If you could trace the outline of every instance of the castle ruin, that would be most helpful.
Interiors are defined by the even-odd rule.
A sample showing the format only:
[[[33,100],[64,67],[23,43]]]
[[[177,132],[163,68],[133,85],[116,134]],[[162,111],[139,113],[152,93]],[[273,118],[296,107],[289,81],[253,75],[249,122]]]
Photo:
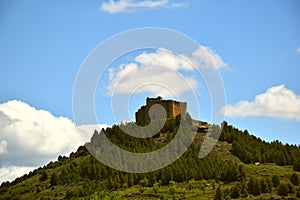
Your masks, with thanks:
[[[147,97],[146,101],[146,105],[142,106],[135,114],[136,120],[136,122],[143,122],[143,121],[152,119],[171,118],[175,117],[178,115],[186,116],[187,112],[187,103],[185,102],[179,102],[172,100],[163,100],[163,98],[159,96],[156,98],[151,98]],[[161,108],[160,110],[159,107],[155,107],[155,105],[158,105],[163,108],[165,112],[161,112]],[[153,112],[153,110],[150,112],[151,116],[149,114],[150,108],[155,110]]]

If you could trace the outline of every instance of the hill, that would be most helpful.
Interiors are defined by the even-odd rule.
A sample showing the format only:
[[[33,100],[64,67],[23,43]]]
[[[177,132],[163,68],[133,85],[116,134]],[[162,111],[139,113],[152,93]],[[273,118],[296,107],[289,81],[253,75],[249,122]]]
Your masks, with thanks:
[[[103,133],[115,144],[124,149],[134,152],[150,152],[161,148],[170,143],[178,131],[181,119],[177,117],[168,119],[162,130],[152,137],[145,139],[135,138],[124,133],[122,128],[131,127],[133,123],[117,125],[99,132],[95,131],[90,143],[80,147],[68,157],[59,156],[57,162],[52,162],[11,182],[2,183],[0,190],[0,199],[118,199],[218,199],[243,198],[256,199],[279,199],[283,197],[291,199],[300,198],[299,176],[300,166],[300,150],[299,146],[284,144],[278,141],[266,142],[244,131],[239,130],[224,122],[219,140],[213,150],[203,159],[198,158],[198,153],[206,133],[201,131],[196,134],[194,141],[185,153],[177,160],[165,168],[148,173],[127,173],[118,171],[108,167],[96,160],[85,148],[100,143],[99,138]],[[183,132],[191,131],[189,124],[193,121],[188,117],[184,122]],[[210,128],[221,129],[214,125]]]

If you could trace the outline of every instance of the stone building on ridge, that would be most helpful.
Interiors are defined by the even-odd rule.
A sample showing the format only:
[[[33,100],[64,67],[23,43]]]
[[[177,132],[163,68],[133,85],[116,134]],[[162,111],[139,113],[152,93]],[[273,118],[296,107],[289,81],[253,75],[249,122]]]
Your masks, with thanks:
[[[147,97],[146,101],[146,105],[142,106],[135,114],[136,122],[142,122],[146,120],[154,119],[169,118],[175,117],[178,115],[186,116],[187,114],[187,103],[185,102],[179,102],[172,100],[163,100],[163,98],[159,96],[156,98],[151,98]],[[161,110],[164,109],[164,111]]]

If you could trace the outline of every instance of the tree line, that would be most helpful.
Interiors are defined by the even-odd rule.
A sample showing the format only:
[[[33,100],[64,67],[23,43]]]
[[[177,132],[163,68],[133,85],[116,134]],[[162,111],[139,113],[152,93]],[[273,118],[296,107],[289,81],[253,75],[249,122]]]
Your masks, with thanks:
[[[144,187],[157,187],[157,182],[161,185],[169,185],[170,183],[185,182],[203,180],[213,180],[217,182],[230,183],[234,183],[230,190],[223,190],[221,187],[216,189],[216,196],[220,193],[223,197],[227,195],[233,198],[243,197],[249,194],[256,195],[271,192],[273,187],[278,187],[278,191],[283,191],[281,194],[292,192],[292,186],[285,183],[278,183],[278,178],[266,179],[247,178],[243,164],[240,164],[233,160],[228,160],[224,161],[209,155],[204,158],[200,159],[198,155],[201,147],[201,142],[195,140],[185,153],[178,159],[170,165],[162,169],[147,173],[128,173],[119,171],[111,168],[103,164],[93,157],[87,150],[85,146],[79,147],[77,151],[70,154],[69,158],[60,155],[57,162],[51,162],[47,165],[19,178],[12,182],[3,182],[0,188],[0,195],[10,187],[17,184],[28,178],[38,175],[40,183],[54,187],[58,185],[67,186],[80,183],[83,186],[79,189],[70,189],[67,191],[66,198],[81,197],[94,193],[96,191],[108,191],[140,185]],[[300,151],[299,146],[293,145],[283,145],[280,141],[267,142],[249,134],[247,130],[241,131],[228,124],[223,122],[219,140],[232,144],[232,154],[236,156],[244,163],[264,162],[274,163],[281,165],[293,165],[295,171],[300,171]],[[158,149],[168,144],[173,139],[180,128],[187,133],[191,131],[191,124],[192,120],[189,116],[183,120],[178,116],[167,120],[162,130],[152,137],[146,138],[135,138],[123,132],[124,128],[131,128],[135,125],[131,123],[117,125],[104,129],[99,132],[95,131],[90,143],[85,145],[96,145],[100,143],[99,139],[101,134],[105,134],[111,142],[126,150],[134,152],[150,152]],[[161,133],[167,134],[167,139],[163,142],[158,142],[156,138],[160,137]],[[297,174],[291,178],[291,184],[296,186],[297,182]],[[215,125],[212,127],[219,129],[221,128]],[[148,134],[142,132],[139,134]]]

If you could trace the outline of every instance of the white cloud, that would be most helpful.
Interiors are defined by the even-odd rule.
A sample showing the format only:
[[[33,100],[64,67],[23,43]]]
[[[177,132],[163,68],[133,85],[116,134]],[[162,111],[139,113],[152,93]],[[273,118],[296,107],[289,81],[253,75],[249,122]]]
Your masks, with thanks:
[[[177,8],[184,7],[188,7],[188,4],[183,2],[179,2],[175,3],[171,3],[171,7]]]
[[[166,49],[162,48],[158,48],[156,52],[150,53],[143,53],[137,56],[135,59],[136,62],[142,65],[160,65],[169,68],[173,70],[186,70],[190,71],[195,69],[194,68],[192,64],[193,62],[190,58],[184,55],[178,55],[178,56],[174,54],[170,51]]]
[[[293,91],[288,89],[283,85],[273,87],[269,88],[265,93],[257,95],[253,102],[245,101],[240,101],[234,105],[227,105],[223,108],[223,112],[225,116],[232,117],[236,117],[259,116],[266,116],[285,119],[294,119],[300,121],[300,95],[296,95]]]
[[[59,154],[65,154],[77,149],[80,144],[80,141],[76,132],[76,128],[72,121],[67,118],[53,116],[50,112],[43,110],[38,110],[21,101],[12,100],[2,104],[0,104],[0,140],[5,140],[7,144],[6,154],[1,156],[0,161],[0,165],[6,163],[14,165],[25,165],[42,164],[47,160],[55,157]]]
[[[24,171],[28,172],[29,169],[44,165],[52,160],[56,160],[59,155],[68,155],[71,151],[76,151],[78,147],[88,141],[94,132],[92,129],[101,130],[102,127],[107,127],[107,125],[82,125],[77,128],[73,122],[69,119],[64,117],[56,117],[46,110],[39,110],[21,101],[14,100],[1,104],[0,105],[0,176],[0,180],[10,180],[16,178],[16,176],[22,175]],[[4,177],[9,177],[9,179],[2,178]]]
[[[118,13],[131,12],[143,9],[152,9],[161,8],[180,7],[187,7],[187,4],[182,2],[176,3],[170,3],[169,0],[144,0],[140,1],[132,0],[121,0],[117,1],[113,0],[110,0],[107,2],[102,3],[101,8],[102,11],[107,12],[113,14]]]
[[[8,181],[12,181],[16,178],[28,173],[34,170],[34,167],[15,166],[14,166],[9,166],[11,167],[6,167],[0,168],[0,185],[3,182]]]
[[[3,154],[7,153],[7,142],[5,140],[1,140],[3,141],[0,141],[0,155]]]
[[[177,55],[167,49],[161,48],[158,49],[154,52],[145,52],[138,55],[134,58],[134,62],[120,65],[118,71],[109,70],[109,78],[110,82],[108,88],[108,95],[112,95],[117,93],[122,94],[128,94],[148,92],[152,93],[154,95],[160,95],[166,97],[171,97],[180,96],[186,92],[194,90],[198,87],[198,81],[192,76],[183,75],[181,72],[185,71],[190,72],[194,71],[198,68],[205,69],[216,70],[227,67],[227,65],[219,55],[218,55],[208,47],[202,46],[193,52],[191,57],[181,54],[182,55]]]
[[[221,57],[214,51],[209,47],[202,46],[193,52],[193,59],[196,64],[197,65],[201,67],[213,69],[216,69],[227,68],[227,63],[225,63]]]
[[[85,142],[89,142],[94,133],[94,132],[96,129],[98,133],[99,132],[103,129],[101,128],[107,129],[105,128],[110,127],[110,125],[102,124],[85,124],[83,125],[77,126],[77,129],[79,132],[81,140]]]
[[[299,53],[300,55],[300,47],[296,49],[297,53]]]
[[[122,70],[116,73],[115,77],[108,88],[110,96],[115,93],[128,94],[138,93],[149,92],[157,96],[171,97],[178,96],[190,90],[193,88],[197,87],[197,81],[192,78],[188,77],[183,77],[173,70],[159,66],[154,65],[143,67],[136,67],[135,69],[131,69],[132,64],[130,64]]]

